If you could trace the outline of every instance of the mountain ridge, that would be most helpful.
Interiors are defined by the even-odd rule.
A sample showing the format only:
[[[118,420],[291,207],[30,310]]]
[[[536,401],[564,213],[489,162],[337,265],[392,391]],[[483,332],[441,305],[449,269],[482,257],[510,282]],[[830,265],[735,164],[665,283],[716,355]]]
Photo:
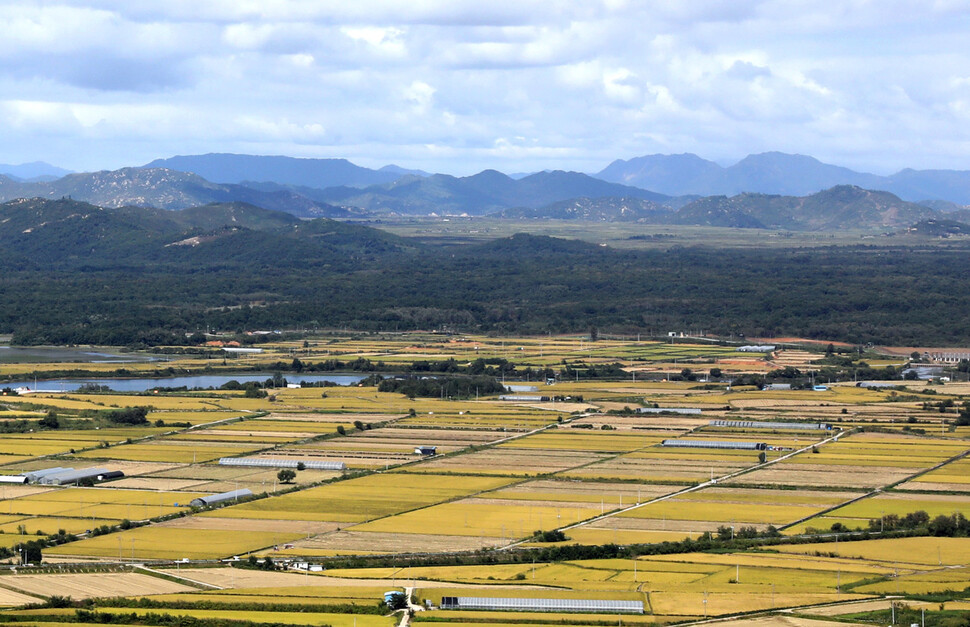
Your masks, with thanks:
[[[725,167],[691,153],[672,155],[657,154],[616,160],[594,175],[605,180],[650,189],[673,196],[696,194],[707,196],[752,193],[787,195],[806,195],[843,184],[890,192],[904,200],[912,202],[942,200],[963,205],[970,204],[970,171],[952,170],[918,170],[907,168],[888,176],[867,173],[825,163],[811,156],[784,153],[775,151],[749,155],[732,165]]]

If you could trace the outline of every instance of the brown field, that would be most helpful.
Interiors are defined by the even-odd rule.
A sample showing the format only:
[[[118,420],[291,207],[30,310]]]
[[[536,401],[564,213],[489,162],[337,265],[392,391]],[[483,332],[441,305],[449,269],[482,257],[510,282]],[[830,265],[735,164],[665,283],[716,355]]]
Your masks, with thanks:
[[[111,487],[117,488],[171,491],[186,490],[190,489],[194,491],[201,490],[200,486],[205,482],[199,480],[183,479],[174,479],[158,477],[128,477],[111,482]]]
[[[848,488],[871,488],[880,487],[903,479],[912,474],[914,470],[891,467],[839,465],[816,465],[783,462],[767,468],[756,470],[728,481],[729,484],[763,484],[820,487],[834,486]]]
[[[434,459],[406,469],[409,472],[449,472],[447,471],[524,475],[548,473],[560,471],[600,460],[604,457],[598,454],[541,450],[492,449],[453,457]]]
[[[514,486],[491,493],[491,495],[499,498],[513,496],[524,499],[539,499],[544,498],[557,501],[568,501],[572,500],[592,502],[594,504],[603,500],[607,503],[618,504],[621,498],[626,505],[647,500],[668,494],[681,488],[677,486],[646,484],[595,482],[586,482],[575,480],[535,480],[518,484]]]
[[[33,495],[51,491],[56,489],[48,486],[34,485],[6,484],[0,484],[0,500],[10,499]]]
[[[563,473],[564,477],[592,478],[639,479],[645,481],[664,481],[691,484],[708,480],[712,476],[717,477],[752,465],[743,461],[726,461],[695,459],[666,459],[642,457],[638,453],[618,457]]]
[[[30,603],[36,603],[40,601],[37,597],[25,595],[6,588],[0,588],[0,606],[18,606]]]
[[[3,578],[4,585],[18,590],[37,595],[48,596],[54,593],[76,599],[119,596],[162,594],[194,591],[195,588],[148,575],[136,573],[100,573],[96,575],[86,574],[33,575],[14,575]]]
[[[321,534],[339,529],[340,523],[313,521],[283,520],[273,520],[234,518],[219,518],[194,516],[175,519],[157,524],[156,527],[170,527],[184,529],[199,529],[241,531],[278,531],[286,533]]]
[[[476,550],[484,546],[493,547],[505,544],[504,540],[499,538],[489,538],[425,534],[408,534],[404,540],[401,534],[374,532],[357,532],[352,529],[329,533],[293,543],[295,549],[281,552],[301,555],[303,551],[332,551],[337,554],[420,552],[441,552],[471,550]]]
[[[375,587],[375,579],[364,579],[352,577],[345,578],[313,574],[263,571],[233,568],[188,569],[184,568],[179,571],[181,576],[222,588],[246,588],[269,587],[274,588],[308,586]],[[375,574],[375,578],[384,579],[379,575]],[[400,569],[403,578],[405,569]],[[390,586],[394,587],[393,579]]]

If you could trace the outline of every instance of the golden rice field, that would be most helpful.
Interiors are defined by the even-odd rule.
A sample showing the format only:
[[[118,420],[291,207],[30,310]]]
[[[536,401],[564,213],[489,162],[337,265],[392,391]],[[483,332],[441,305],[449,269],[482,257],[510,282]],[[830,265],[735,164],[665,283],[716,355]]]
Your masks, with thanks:
[[[98,598],[127,595],[141,595],[170,594],[190,591],[194,589],[183,584],[136,572],[112,573],[99,573],[95,576],[80,574],[35,575],[19,574],[3,578],[5,586],[30,594],[45,596],[50,596],[53,590],[60,595],[78,599]]]
[[[238,518],[332,521],[341,522],[362,522],[507,485],[511,480],[499,478],[438,475],[416,477],[402,472],[367,476],[313,488],[299,492],[250,502],[205,513],[204,516]]]
[[[137,528],[112,534],[99,536],[47,549],[44,553],[53,556],[93,557],[127,560],[150,559],[207,559],[222,558],[292,541],[301,538],[305,534],[287,532],[192,529],[153,526]]]
[[[22,518],[17,520],[0,524],[0,534],[12,534],[15,538],[22,530],[29,535],[49,535],[62,530],[68,533],[78,534],[103,525],[114,525],[119,523],[120,519],[99,519],[68,517],[49,517],[40,516],[36,517]]]
[[[219,619],[300,625],[329,625],[333,627],[392,627],[395,623],[395,617],[388,617],[366,614],[337,614],[333,613],[224,610],[178,609],[175,614],[189,617]],[[133,612],[142,615],[158,611],[138,609],[101,607],[99,611],[111,613],[128,614]]]
[[[240,443],[215,445],[210,443],[185,440],[156,440],[145,443],[124,444],[106,449],[96,449],[77,454],[80,458],[185,463],[201,463],[217,459],[221,457],[236,456],[265,448],[265,445]]]
[[[353,531],[371,531],[389,533],[426,533],[431,530],[443,535],[478,536],[514,539],[528,536],[538,529],[548,530],[575,523],[599,514],[599,508],[568,506],[559,507],[512,503],[487,499],[466,499],[416,510],[355,526]]]
[[[817,552],[830,553],[849,558],[866,560],[891,565],[959,565],[970,563],[970,542],[963,538],[915,537],[909,538],[884,539],[837,543],[827,543],[779,546],[778,550],[783,553],[806,555],[813,555]]]
[[[833,511],[825,515],[834,517],[858,519],[865,521],[891,514],[902,515],[922,510],[929,514],[931,518],[940,515],[951,515],[958,512],[965,515],[970,514],[970,496],[944,495],[925,495],[894,493],[883,493],[873,497],[861,500]]]

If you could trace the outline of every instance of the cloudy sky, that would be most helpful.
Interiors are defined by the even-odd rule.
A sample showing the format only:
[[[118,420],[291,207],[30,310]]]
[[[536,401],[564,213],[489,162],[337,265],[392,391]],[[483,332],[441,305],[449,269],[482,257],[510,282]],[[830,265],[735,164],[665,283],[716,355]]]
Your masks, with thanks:
[[[598,171],[614,159],[650,154],[692,152],[728,165],[750,153],[775,150],[813,155],[828,162],[884,174],[903,167],[970,169],[970,0],[335,0],[172,0],[0,1],[0,164],[42,160],[74,170],[110,169],[172,155],[223,152],[345,158],[370,167],[392,164],[465,175],[489,167],[512,173],[547,168]]]

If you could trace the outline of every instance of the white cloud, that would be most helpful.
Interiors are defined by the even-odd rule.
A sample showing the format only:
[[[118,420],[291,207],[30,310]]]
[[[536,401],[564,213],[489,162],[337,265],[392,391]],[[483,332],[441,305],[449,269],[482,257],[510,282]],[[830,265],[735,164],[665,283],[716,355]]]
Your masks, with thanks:
[[[483,3],[478,0],[376,0],[340,1],[173,0],[0,0],[0,99],[1,161],[45,160],[75,168],[117,167],[175,153],[227,151],[349,157],[374,166],[393,160],[402,165],[466,173],[487,167],[518,171],[542,168],[599,169],[612,159],[656,152],[693,152],[723,161],[770,149],[811,154],[865,169],[945,167],[970,169],[968,117],[970,52],[964,32],[970,9],[967,0],[833,0],[827,3],[805,0],[656,0],[569,0],[551,5],[543,0]]]

